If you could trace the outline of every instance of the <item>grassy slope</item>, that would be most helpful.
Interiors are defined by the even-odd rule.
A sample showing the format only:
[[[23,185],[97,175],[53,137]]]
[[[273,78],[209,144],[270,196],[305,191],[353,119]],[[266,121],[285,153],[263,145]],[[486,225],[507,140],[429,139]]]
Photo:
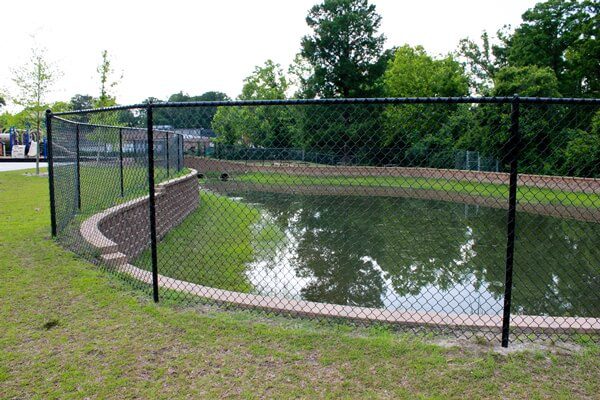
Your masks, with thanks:
[[[297,175],[289,175],[273,173],[247,173],[235,178],[239,181],[253,183],[293,185],[303,184],[309,185],[360,186],[375,186],[394,187],[410,189],[429,189],[489,197],[508,198],[508,185],[470,182],[454,180],[427,178],[389,177],[318,177]],[[591,193],[571,192],[520,186],[517,195],[517,201],[533,204],[560,204],[568,206],[600,208],[600,195]]]
[[[245,277],[246,264],[253,260],[253,238],[262,236],[253,232],[254,226],[259,221],[260,211],[252,206],[210,192],[202,192],[199,207],[185,219],[183,223],[166,235],[158,244],[159,271],[164,275],[213,287],[244,292],[250,292],[251,286]],[[146,249],[134,263],[135,265],[150,266],[150,250]],[[223,217],[223,209],[227,209],[227,217]],[[171,256],[160,257],[167,254]]]
[[[179,310],[163,305],[155,305],[86,262],[63,250],[48,238],[48,219],[47,182],[43,178],[25,177],[19,172],[0,173],[0,349],[0,398],[210,398],[219,397],[266,398],[321,397],[391,398],[502,397],[539,398],[594,398],[600,391],[600,352],[596,346],[574,355],[554,355],[545,352],[521,353],[503,356],[480,349],[442,348],[377,328],[356,330],[325,328],[305,322],[277,323],[243,312]]]

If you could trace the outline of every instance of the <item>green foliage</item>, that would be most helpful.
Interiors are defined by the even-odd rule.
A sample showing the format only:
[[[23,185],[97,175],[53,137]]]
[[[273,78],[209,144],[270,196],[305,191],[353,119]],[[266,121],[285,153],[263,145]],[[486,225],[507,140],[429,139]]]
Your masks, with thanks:
[[[13,97],[13,101],[24,108],[23,112],[28,115],[27,120],[34,125],[37,132],[41,132],[41,128],[44,112],[47,107],[47,96],[51,90],[59,73],[55,67],[47,60],[46,53],[46,49],[37,47],[31,49],[31,56],[27,63],[13,70],[13,81],[19,90],[18,94]]]
[[[267,60],[263,66],[256,66],[252,74],[245,79],[241,95],[238,97],[242,100],[262,100],[285,99],[289,85],[280,65],[275,63],[271,60]]]
[[[230,145],[242,143],[265,147],[294,147],[297,143],[296,138],[296,122],[297,112],[286,107],[220,107],[215,115],[212,124],[213,129],[220,135],[218,140],[222,143]],[[251,75],[247,77],[239,98],[243,100],[266,100],[285,99],[289,85],[280,65],[268,59],[263,66],[257,66]]]
[[[398,155],[398,159],[410,159],[417,163],[422,158],[441,157],[439,166],[447,165],[449,155],[448,150],[453,148],[455,142],[464,132],[464,128],[470,124],[468,120],[470,113],[467,106],[443,105],[438,106],[424,105],[388,106],[384,113],[385,127],[385,145],[399,149],[404,153]],[[406,45],[397,49],[384,75],[384,85],[385,95],[391,97],[404,97],[463,96],[468,94],[469,83],[462,66],[450,56],[440,59],[432,59],[420,45],[414,48]]]
[[[304,93],[307,97],[362,97],[375,95],[377,81],[385,69],[386,60],[383,56],[384,36],[377,33],[381,23],[381,16],[376,13],[375,7],[366,0],[327,0],[312,7],[305,19],[313,34],[303,37],[301,45],[301,54],[312,67],[313,75],[305,82]]]
[[[412,47],[405,45],[396,49],[392,60],[389,63],[384,75],[385,96],[402,97],[454,96],[461,96],[468,94],[468,80],[461,65],[450,56],[437,60],[428,55],[422,46]]]
[[[485,93],[489,91],[493,84],[493,79],[499,67],[496,56],[498,50],[498,46],[492,44],[488,34],[485,30],[481,36],[481,44],[467,38],[461,39],[459,43],[459,48],[456,54],[463,60],[471,79],[471,84],[478,93]]]
[[[522,96],[539,97],[560,97],[560,93],[558,89],[558,81],[553,71],[547,67],[526,66],[522,67],[506,67],[500,70],[495,76],[494,83],[493,95],[498,96],[511,96],[514,94],[518,94]]]
[[[31,115],[28,110],[24,110],[16,114],[12,114],[6,111],[0,115],[0,129],[5,130],[11,127],[15,127],[19,129],[24,129],[30,121]]]
[[[214,115],[217,111],[217,107],[203,107],[199,108],[194,108],[156,109],[154,113],[154,121],[155,125],[170,126],[174,128],[210,128]],[[211,101],[225,101],[230,99],[225,93],[215,91],[209,91],[199,95],[189,95],[183,92],[173,93],[166,101],[173,102],[188,102]],[[146,103],[150,102],[157,103],[162,102],[162,100],[155,98],[149,98],[143,101]]]
[[[108,50],[103,50],[101,54],[102,59],[100,64],[97,68],[97,73],[99,74],[100,88],[100,93],[95,102],[95,107],[108,107],[116,105],[116,98],[111,93],[114,88],[119,84],[120,79],[122,79],[122,75],[118,78],[114,77],[115,72],[108,54]]]
[[[496,78],[496,73],[505,66],[517,67],[536,66],[541,68],[548,67],[553,71],[558,80],[558,90],[564,96],[597,96],[600,92],[600,68],[598,64],[600,57],[600,45],[598,39],[600,35],[600,25],[598,21],[600,3],[593,0],[549,0],[538,3],[522,15],[523,22],[511,33],[506,29],[498,31],[498,43],[492,45],[487,33],[483,32],[481,45],[469,39],[464,39],[460,42],[458,52],[467,65],[474,82],[474,87],[481,93],[485,93],[490,87],[489,83]]]
[[[595,115],[592,124],[592,128],[589,132],[582,130],[576,130],[570,135],[571,139],[568,143],[564,152],[565,161],[564,159],[563,172],[566,174],[578,176],[583,176],[600,177],[600,166],[598,162],[600,159],[600,110]]]
[[[73,110],[78,110],[89,109],[93,108],[95,104],[99,101],[92,96],[88,95],[76,94],[70,100],[70,108]]]

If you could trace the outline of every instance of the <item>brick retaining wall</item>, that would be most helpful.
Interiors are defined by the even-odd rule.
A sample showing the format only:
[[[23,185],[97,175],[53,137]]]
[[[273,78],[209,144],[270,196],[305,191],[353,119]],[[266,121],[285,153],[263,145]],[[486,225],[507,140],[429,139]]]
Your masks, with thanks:
[[[103,259],[111,264],[120,264],[131,261],[147,248],[150,244],[150,233],[148,205],[148,195],[116,206],[94,215],[82,223],[80,230],[82,235],[89,243],[100,251]],[[192,170],[184,176],[161,183],[156,186],[156,215],[157,235],[158,239],[162,238],[173,228],[178,225],[192,212],[199,206],[199,192],[197,178],[197,171]]]
[[[288,175],[299,175],[320,177],[333,176],[364,177],[400,177],[423,178],[438,178],[479,183],[509,184],[509,173],[426,168],[353,166],[289,165],[264,165],[234,161],[197,157],[185,157],[185,166],[196,169],[201,173],[211,172],[228,173],[242,173],[251,172],[278,173]],[[520,186],[583,192],[600,194],[600,179],[542,175],[520,174],[519,179]]]

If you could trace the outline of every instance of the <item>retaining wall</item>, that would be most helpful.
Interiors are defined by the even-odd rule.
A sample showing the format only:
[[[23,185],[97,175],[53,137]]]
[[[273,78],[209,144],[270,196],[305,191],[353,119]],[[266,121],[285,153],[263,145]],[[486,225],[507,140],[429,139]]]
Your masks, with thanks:
[[[299,175],[320,177],[333,176],[364,177],[401,177],[424,178],[438,178],[479,183],[509,184],[509,173],[427,168],[350,166],[293,165],[263,165],[256,163],[235,161],[198,157],[185,157],[185,166],[196,169],[201,173],[211,172],[228,173],[241,173],[252,172],[275,173],[290,175]],[[519,185],[521,186],[591,193],[600,193],[600,179],[526,174],[519,174]]]
[[[121,264],[129,262],[136,257],[150,245],[150,229],[148,205],[149,196],[144,196],[108,209],[89,218],[81,224],[80,232],[86,241],[99,250],[103,259],[110,264]],[[158,184],[155,189],[156,218],[157,238],[162,238],[173,228],[178,225],[192,212],[199,206],[199,192],[197,178],[197,171],[191,170],[187,175]]]

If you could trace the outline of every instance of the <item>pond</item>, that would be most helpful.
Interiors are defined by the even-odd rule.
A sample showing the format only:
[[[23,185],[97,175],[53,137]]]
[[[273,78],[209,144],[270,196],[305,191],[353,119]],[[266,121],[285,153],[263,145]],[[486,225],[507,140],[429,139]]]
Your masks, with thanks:
[[[506,243],[506,211],[450,202],[387,197],[337,196],[312,196],[250,192],[232,194],[236,200],[257,207],[262,215],[254,229],[263,229],[267,225],[282,232],[276,246],[255,246],[253,260],[247,263],[245,273],[255,293],[330,303],[404,310],[497,315],[502,313]],[[518,212],[513,299],[513,311],[519,314],[565,316],[598,316],[600,312],[600,225]]]

